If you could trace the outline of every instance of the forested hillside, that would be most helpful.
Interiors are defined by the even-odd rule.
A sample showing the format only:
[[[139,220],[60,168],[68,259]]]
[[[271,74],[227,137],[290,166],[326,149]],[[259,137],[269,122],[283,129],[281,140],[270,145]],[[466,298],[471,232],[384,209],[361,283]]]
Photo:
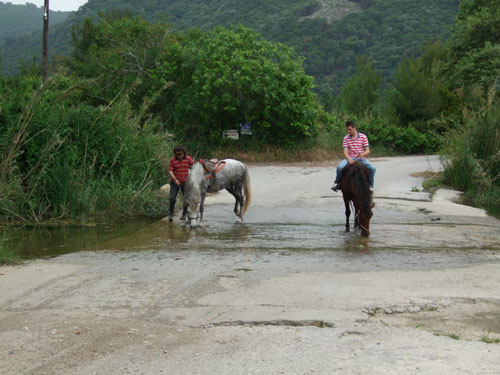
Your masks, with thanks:
[[[97,18],[98,11],[128,9],[150,21],[162,20],[173,25],[174,29],[183,30],[194,28],[208,30],[218,25],[224,26],[242,24],[261,33],[265,39],[284,43],[292,47],[305,58],[304,66],[308,74],[314,76],[322,94],[336,94],[349,77],[354,74],[356,57],[365,54],[371,58],[376,69],[382,73],[384,82],[388,82],[399,62],[405,57],[418,54],[423,43],[436,38],[446,39],[450,34],[450,27],[454,22],[458,9],[459,0],[310,0],[277,0],[255,1],[233,0],[219,1],[195,0],[172,0],[168,1],[154,0],[91,0],[63,24],[52,29],[50,36],[50,53],[68,55],[71,49],[69,28],[87,17]],[[29,38],[11,40],[2,47],[4,73],[11,74],[15,71],[20,59],[28,60],[33,56],[38,56],[42,36],[37,34]]]
[[[0,2],[0,46],[8,38],[26,37],[26,35],[30,34],[34,31],[42,29],[43,15],[43,8],[30,3],[23,5],[17,5],[10,3]],[[49,18],[51,24],[54,25],[60,23],[66,19],[72,12],[50,11]]]

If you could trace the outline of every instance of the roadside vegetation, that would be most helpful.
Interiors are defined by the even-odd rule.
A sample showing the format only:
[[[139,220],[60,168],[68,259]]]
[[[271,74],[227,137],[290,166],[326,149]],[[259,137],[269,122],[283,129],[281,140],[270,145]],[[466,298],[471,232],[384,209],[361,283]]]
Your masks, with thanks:
[[[167,165],[173,147],[182,142],[194,157],[236,157],[248,162],[279,161],[315,161],[340,157],[345,120],[354,119],[361,131],[369,135],[372,151],[376,155],[401,155],[441,152],[445,167],[443,181],[463,191],[468,202],[477,205],[500,206],[500,125],[498,79],[500,75],[500,14],[493,0],[462,1],[452,39],[444,44],[437,40],[426,42],[418,56],[409,57],[399,64],[389,85],[383,86],[383,79],[370,58],[364,55],[357,56],[356,72],[343,86],[338,95],[327,101],[315,94],[315,80],[304,72],[304,61],[291,47],[264,39],[259,33],[243,26],[217,27],[209,31],[193,30],[175,31],[165,23],[151,23],[128,12],[108,12],[99,23],[88,19],[73,29],[73,53],[69,58],[59,58],[46,83],[40,80],[40,67],[36,64],[25,66],[18,75],[0,80],[0,221],[15,224],[51,220],[78,222],[165,215],[168,198],[158,194],[159,188],[168,181]],[[239,140],[222,137],[224,131],[239,129]],[[251,124],[251,134],[245,134],[238,124]]]
[[[7,248],[0,245],[0,265],[10,265],[17,264],[21,261],[19,257],[16,253],[11,250],[7,249]]]

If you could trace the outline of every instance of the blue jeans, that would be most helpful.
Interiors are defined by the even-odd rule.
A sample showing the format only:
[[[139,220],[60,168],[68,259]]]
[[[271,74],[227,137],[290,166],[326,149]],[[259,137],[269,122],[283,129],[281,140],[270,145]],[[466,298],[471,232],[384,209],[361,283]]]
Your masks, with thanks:
[[[354,161],[358,161],[362,164],[367,168],[369,172],[370,184],[373,189],[374,183],[374,177],[376,170],[375,166],[370,162],[366,159],[362,158],[355,158]],[[336,169],[336,173],[335,184],[339,184],[344,168],[348,165],[348,161],[347,159],[343,159],[338,165]]]

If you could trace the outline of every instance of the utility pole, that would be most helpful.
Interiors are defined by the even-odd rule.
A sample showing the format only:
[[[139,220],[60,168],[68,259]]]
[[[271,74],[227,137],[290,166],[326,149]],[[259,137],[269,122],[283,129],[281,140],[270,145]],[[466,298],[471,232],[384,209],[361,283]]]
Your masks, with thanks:
[[[44,14],[43,33],[43,37],[42,60],[42,82],[45,82],[46,78],[47,68],[47,60],[48,40],[48,36],[49,14],[49,0],[44,0]]]

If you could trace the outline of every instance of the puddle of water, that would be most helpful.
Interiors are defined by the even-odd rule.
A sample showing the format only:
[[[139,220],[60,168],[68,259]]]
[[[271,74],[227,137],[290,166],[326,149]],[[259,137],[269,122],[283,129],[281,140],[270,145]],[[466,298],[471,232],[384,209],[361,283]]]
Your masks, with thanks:
[[[98,245],[108,240],[120,238],[125,235],[129,235],[141,229],[150,226],[153,221],[142,220],[110,225],[94,226],[27,226],[15,228],[2,228],[0,231],[0,244],[10,250],[14,252],[24,259],[28,259],[55,256],[85,250],[105,249]]]
[[[498,219],[500,219],[500,206],[487,206],[489,207],[484,207],[484,208],[490,216],[492,216]]]
[[[371,255],[375,252],[443,252],[450,251],[471,252],[472,259],[477,250],[500,251],[500,227],[465,224],[427,223],[411,223],[414,218],[381,213],[372,222],[372,232],[370,238],[362,237],[357,229],[345,234],[345,217],[337,212],[334,216],[328,207],[314,209],[292,208],[267,209],[256,207],[243,224],[236,223],[234,213],[225,204],[220,207],[213,205],[206,212],[205,227],[193,229],[176,219],[173,223],[162,220],[150,221],[144,220],[97,227],[37,227],[13,229],[3,229],[0,233],[0,243],[25,258],[46,257],[87,250],[136,251],[148,250],[168,252],[187,251],[217,251],[237,253],[246,252],[293,252],[340,252],[356,256]],[[401,262],[406,262],[403,255]]]

